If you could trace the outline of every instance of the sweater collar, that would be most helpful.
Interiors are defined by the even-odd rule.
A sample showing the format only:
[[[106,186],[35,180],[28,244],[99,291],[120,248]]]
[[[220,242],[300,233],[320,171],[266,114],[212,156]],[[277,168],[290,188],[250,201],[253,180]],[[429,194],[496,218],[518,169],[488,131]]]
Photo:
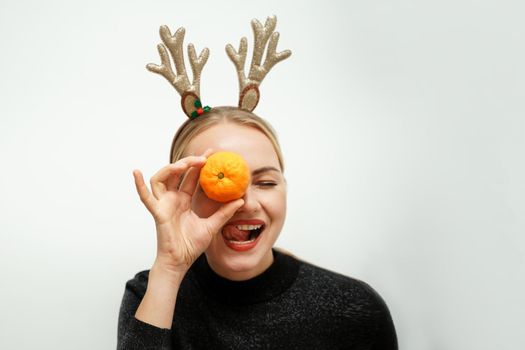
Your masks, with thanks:
[[[220,276],[211,269],[204,254],[201,255],[192,266],[191,270],[193,271],[199,284],[210,297],[224,303],[234,305],[243,305],[252,304],[265,301],[273,298],[287,290],[293,283],[298,275],[299,267],[299,262],[295,258],[272,249],[274,260],[271,266],[261,274],[251,279],[242,281],[233,281]]]

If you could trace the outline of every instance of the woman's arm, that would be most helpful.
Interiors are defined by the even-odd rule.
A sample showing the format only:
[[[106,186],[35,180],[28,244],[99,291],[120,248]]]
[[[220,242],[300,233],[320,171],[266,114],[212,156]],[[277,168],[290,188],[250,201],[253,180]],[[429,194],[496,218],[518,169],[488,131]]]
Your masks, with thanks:
[[[171,349],[171,330],[177,295],[182,278],[181,276],[175,276],[169,271],[165,271],[160,264],[155,262],[151,270],[138,273],[135,278],[127,282],[119,313],[117,350],[146,349]]]
[[[135,318],[143,322],[150,324],[159,328],[171,329],[178,291],[184,274],[170,271],[163,266],[162,263],[155,262],[155,263],[150,271],[147,289],[145,294],[135,314]]]
[[[136,312],[145,295],[147,288],[149,271],[143,271],[136,274],[134,278],[128,281],[126,285],[120,308],[118,320],[118,329],[117,350],[150,349],[162,350],[167,349],[171,349],[171,330],[157,327],[139,320],[135,316]]]
[[[189,156],[181,159],[160,169],[150,180],[151,191],[147,188],[140,170],[133,171],[136,188],[140,198],[155,220],[157,239],[157,255],[148,277],[144,273],[142,283],[137,280],[137,288],[133,291],[133,279],[128,293],[128,282],[122,303],[119,319],[118,349],[170,349],[171,330],[177,296],[183,277],[195,260],[206,250],[214,236],[244,203],[242,199],[223,204],[215,213],[203,219],[192,211],[192,197],[198,185],[199,172],[212,150],[207,150],[201,157]]]

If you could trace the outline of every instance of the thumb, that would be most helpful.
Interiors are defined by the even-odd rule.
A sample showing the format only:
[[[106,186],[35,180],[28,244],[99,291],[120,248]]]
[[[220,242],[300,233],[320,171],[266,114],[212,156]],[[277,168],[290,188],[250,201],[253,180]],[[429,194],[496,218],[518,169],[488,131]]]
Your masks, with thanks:
[[[221,227],[231,218],[238,209],[244,205],[244,199],[238,199],[234,201],[232,201],[222,205],[215,213],[208,218],[208,221],[212,232],[218,232]]]

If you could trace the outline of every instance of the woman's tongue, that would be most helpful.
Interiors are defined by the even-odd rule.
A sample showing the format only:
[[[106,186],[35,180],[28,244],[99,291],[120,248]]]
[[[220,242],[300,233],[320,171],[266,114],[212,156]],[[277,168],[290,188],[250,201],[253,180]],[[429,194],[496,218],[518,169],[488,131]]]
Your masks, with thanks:
[[[245,241],[249,240],[250,231],[248,230],[239,230],[236,226],[232,225],[227,225],[222,229],[222,234],[226,239],[236,241]]]

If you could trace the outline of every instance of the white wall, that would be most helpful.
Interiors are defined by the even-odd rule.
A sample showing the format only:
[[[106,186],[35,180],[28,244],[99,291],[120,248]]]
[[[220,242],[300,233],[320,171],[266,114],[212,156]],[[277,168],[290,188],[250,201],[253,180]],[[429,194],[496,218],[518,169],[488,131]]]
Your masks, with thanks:
[[[401,349],[519,349],[524,342],[525,248],[525,156],[525,42],[524,5],[518,1],[296,1],[230,1],[231,9],[220,1],[88,1],[13,1],[0,3],[0,263],[3,269],[0,285],[0,349],[115,349],[118,310],[126,281],[139,271],[150,267],[155,255],[155,232],[152,220],[135,193],[131,171],[139,167],[148,178],[167,162],[172,134],[184,119],[177,94],[163,79],[145,70],[145,63],[157,62],[158,25],[186,26],[186,41],[212,50],[203,74],[202,97],[208,105],[236,104],[238,90],[235,69],[223,50],[226,43],[237,44],[243,34],[252,42],[249,20],[276,13],[281,34],[279,49],[292,49],[292,58],[276,66],[261,86],[263,96],[257,111],[278,129],[286,157],[289,188],[289,214],[279,245],[314,263],[368,281],[387,301],[396,324]]]

